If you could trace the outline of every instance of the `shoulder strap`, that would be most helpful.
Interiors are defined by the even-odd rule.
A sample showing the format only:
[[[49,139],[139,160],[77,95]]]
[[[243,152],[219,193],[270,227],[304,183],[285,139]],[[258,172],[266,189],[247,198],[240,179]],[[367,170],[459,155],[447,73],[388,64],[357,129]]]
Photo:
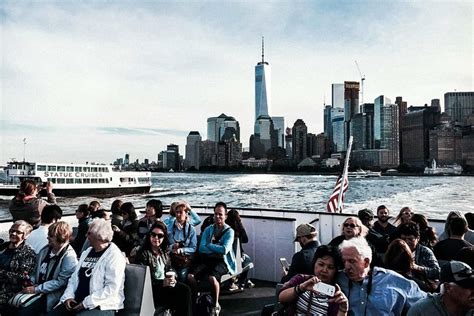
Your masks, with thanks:
[[[54,272],[65,254],[70,244],[67,245],[67,246],[62,249],[60,253],[55,257],[57,257],[52,267],[52,268],[46,277],[46,281],[52,280]],[[50,250],[49,250],[47,255],[49,255]]]

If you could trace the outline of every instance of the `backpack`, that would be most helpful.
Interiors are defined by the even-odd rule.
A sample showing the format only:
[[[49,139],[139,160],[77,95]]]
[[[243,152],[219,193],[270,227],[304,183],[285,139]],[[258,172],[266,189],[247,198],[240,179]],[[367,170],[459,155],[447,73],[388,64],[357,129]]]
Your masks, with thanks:
[[[212,309],[213,309],[215,304],[214,303],[212,296],[209,294],[203,294],[196,299],[196,315],[199,316],[206,316],[211,315]]]

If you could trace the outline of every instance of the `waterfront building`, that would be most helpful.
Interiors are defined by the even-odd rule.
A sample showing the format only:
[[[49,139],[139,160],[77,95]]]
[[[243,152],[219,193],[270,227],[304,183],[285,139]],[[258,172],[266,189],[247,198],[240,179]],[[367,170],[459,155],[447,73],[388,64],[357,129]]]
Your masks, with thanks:
[[[398,106],[399,113],[398,118],[399,116],[399,139],[401,140],[401,131],[403,127],[403,117],[407,112],[407,102],[403,101],[403,97],[399,96],[397,98],[396,96],[395,104],[399,105]],[[399,145],[399,156],[400,162],[403,161],[403,145],[401,141],[400,140]]]
[[[429,131],[440,123],[440,107],[436,106],[425,107],[415,110],[411,107],[407,113],[403,115],[403,124],[400,129],[401,138],[400,139],[402,146],[401,162],[413,167],[425,167],[429,162]]]
[[[462,161],[462,131],[460,127],[456,126],[449,115],[443,112],[440,119],[440,124],[429,131],[429,160],[435,159],[438,165],[443,165],[456,163],[461,165]]]
[[[163,168],[166,169],[172,169],[176,171],[181,169],[180,167],[180,163],[179,146],[175,144],[169,144],[168,146],[167,144],[167,149],[163,154]]]
[[[345,150],[346,146],[345,141],[344,118],[344,108],[333,108],[331,116],[332,135],[332,139],[330,139],[331,152],[341,152]]]
[[[219,142],[217,146],[217,166],[222,167],[236,167],[240,165],[242,160],[242,145],[234,136],[234,138]]]
[[[391,152],[387,149],[370,149],[366,150],[353,150],[351,153],[351,165],[363,168],[379,167],[383,169],[397,167],[394,166],[392,161]]]
[[[470,167],[474,167],[474,134],[471,130],[471,134],[463,135],[461,144],[462,148],[462,158],[463,164]]]
[[[335,108],[344,108],[345,103],[344,98],[344,84],[342,83],[336,83],[331,85],[332,91],[332,107]]]
[[[288,158],[291,159],[293,158],[293,153],[292,146],[293,142],[292,129],[288,127],[287,126],[285,133],[285,147],[286,153]]]
[[[292,142],[292,156],[294,161],[298,163],[307,157],[307,127],[302,119],[297,119],[294,124],[292,130],[293,139]]]
[[[128,153],[126,155],[125,153],[124,165],[127,166],[129,165],[130,161],[130,157]]]
[[[382,120],[381,125],[381,129],[382,135],[380,143],[380,149],[389,149],[389,157],[388,161],[384,161],[384,165],[391,167],[396,167],[400,164],[399,155],[399,116],[398,105],[394,104],[386,104],[382,109],[381,118]]]
[[[273,116],[270,118],[272,118],[277,140],[276,142],[276,146],[283,148],[285,148],[285,133],[285,128],[284,117],[280,116]]]
[[[271,117],[262,115],[257,119],[256,123],[257,129],[260,132],[251,135],[250,142],[250,152],[253,157],[258,158],[266,158],[269,150],[277,147],[277,132],[274,127],[273,121]]]
[[[457,122],[458,125],[466,125],[465,119],[466,120],[470,114],[474,113],[474,92],[447,92],[444,97],[445,112],[451,117],[452,121]]]
[[[373,149],[373,119],[372,115],[365,113],[359,113],[354,115],[350,123],[350,133],[353,137],[353,150]]]
[[[201,142],[202,154],[201,166],[216,166],[217,164],[217,143],[213,141],[209,140],[206,140]]]
[[[344,123],[345,133],[344,150],[347,150],[347,145],[350,135],[351,137],[350,130],[350,123],[355,114],[359,113],[359,82],[345,81],[344,84]]]
[[[323,120],[324,134],[329,138],[327,139],[332,139],[331,117],[332,107],[331,105],[330,105],[324,105],[324,122]]]
[[[374,142],[375,148],[380,148],[380,146],[382,135],[382,127],[384,119],[383,116],[383,107],[387,104],[391,104],[391,100],[385,96],[381,95],[374,100]]]
[[[216,143],[222,140],[222,137],[226,134],[231,136],[235,135],[240,142],[240,126],[238,121],[234,117],[226,115],[223,113],[217,117],[211,117],[207,119],[207,139]]]
[[[186,145],[185,152],[186,150],[184,165],[186,169],[193,167],[199,171],[201,160],[201,143],[202,139],[200,133],[197,131],[191,131],[188,135]]]
[[[257,159],[253,157],[251,157],[241,162],[244,167],[253,168],[267,168],[271,167],[272,163],[272,160],[266,159],[267,158]]]
[[[315,134],[311,133],[307,133],[307,141],[306,139],[307,149],[306,155],[307,157],[311,157],[316,154],[317,139]]]
[[[255,123],[254,134],[260,134],[258,128],[257,121],[260,116],[270,116],[271,100],[271,69],[269,63],[264,60],[264,39],[262,36],[262,59],[255,67]]]
[[[330,152],[329,142],[328,139],[324,133],[321,133],[315,136],[315,142],[312,156],[316,156],[321,158],[325,158],[329,156]]]

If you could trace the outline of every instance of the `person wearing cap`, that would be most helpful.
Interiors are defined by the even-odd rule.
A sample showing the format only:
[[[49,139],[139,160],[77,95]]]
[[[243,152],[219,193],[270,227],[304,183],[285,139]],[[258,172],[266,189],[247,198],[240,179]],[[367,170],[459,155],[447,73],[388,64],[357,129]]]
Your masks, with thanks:
[[[283,276],[281,282],[284,283],[290,280],[294,276],[298,274],[310,274],[313,272],[313,268],[312,261],[317,248],[320,246],[320,242],[317,239],[317,232],[316,228],[312,225],[308,223],[304,223],[299,225],[296,230],[296,237],[294,241],[299,243],[302,249],[298,252],[293,255],[290,267],[286,275]]]
[[[473,315],[474,305],[474,272],[471,267],[464,263],[459,261],[452,261],[442,266],[441,272],[441,292],[428,297],[418,302],[411,307],[408,312],[408,316],[430,315],[455,316]]]

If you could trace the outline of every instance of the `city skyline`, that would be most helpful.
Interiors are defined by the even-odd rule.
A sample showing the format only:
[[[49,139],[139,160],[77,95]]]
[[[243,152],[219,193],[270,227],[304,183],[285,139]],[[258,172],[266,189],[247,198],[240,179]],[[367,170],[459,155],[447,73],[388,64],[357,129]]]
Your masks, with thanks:
[[[2,50],[2,69],[1,164],[14,157],[20,161],[23,157],[23,138],[27,139],[26,160],[61,162],[77,162],[94,161],[108,163],[129,153],[132,160],[149,158],[152,162],[169,143],[178,144],[183,155],[188,131],[199,131],[203,139],[207,138],[206,118],[225,113],[240,122],[242,143],[246,148],[254,127],[254,68],[261,55],[261,36],[265,36],[265,60],[272,66],[271,115],[284,116],[286,127],[292,127],[297,118],[303,118],[310,132],[317,134],[323,131],[323,103],[331,104],[331,84],[361,80],[354,60],[357,60],[366,79],[364,85],[364,102],[371,102],[381,94],[393,100],[399,95],[411,105],[422,105],[436,98],[443,104],[445,92],[473,91],[472,68],[472,3],[466,1],[418,3],[366,1],[357,3],[307,2],[282,2],[266,4],[225,3],[214,6],[215,2],[183,4],[176,3],[120,2],[113,4],[51,2],[47,4],[5,2],[1,4]]]

